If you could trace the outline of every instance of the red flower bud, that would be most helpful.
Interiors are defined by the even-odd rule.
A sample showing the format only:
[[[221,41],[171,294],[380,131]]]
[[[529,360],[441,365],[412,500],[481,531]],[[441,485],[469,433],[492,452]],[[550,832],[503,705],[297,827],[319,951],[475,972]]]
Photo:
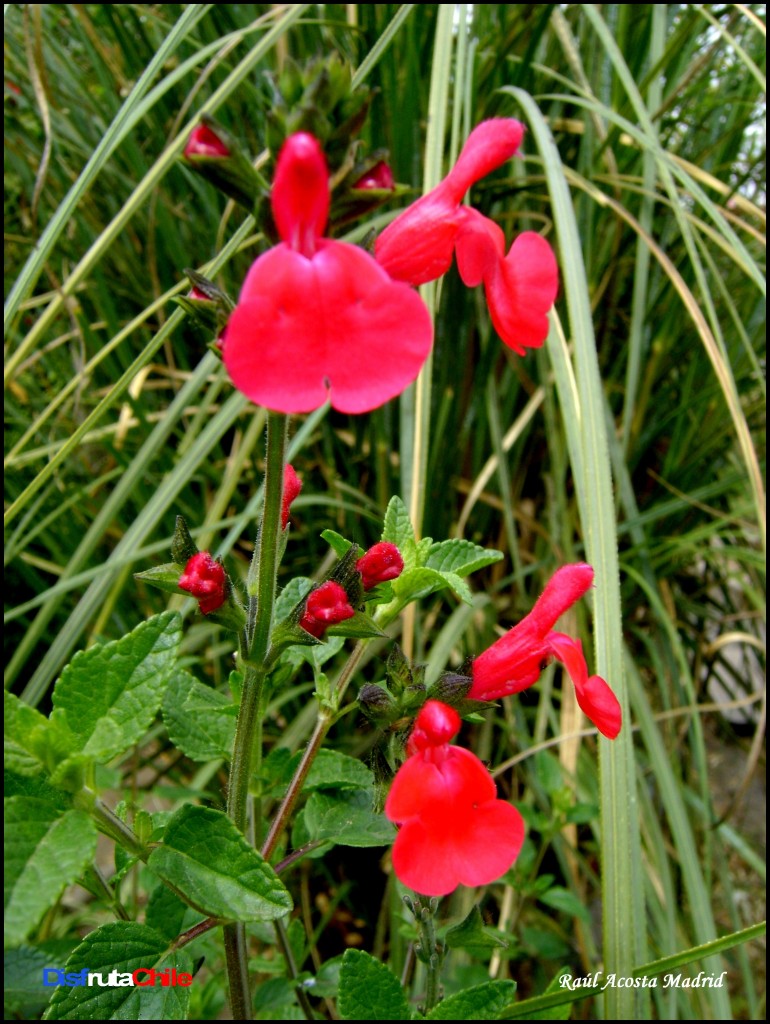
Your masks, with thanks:
[[[299,626],[315,637],[320,638],[328,627],[352,617],[356,613],[349,603],[346,591],[339,583],[329,580],[308,595],[305,613],[300,621]]]
[[[193,300],[210,302],[212,301],[211,297],[195,286],[193,286],[188,294],[188,298]]]
[[[410,755],[446,744],[456,735],[460,728],[461,722],[459,714],[452,708],[437,700],[428,700],[420,711],[415,721],[414,726],[407,745],[407,753]]]
[[[283,489],[281,517],[281,521],[282,529],[286,529],[289,519],[290,507],[292,503],[300,493],[302,489],[302,482],[291,464],[286,464],[284,468]]]
[[[208,552],[199,552],[190,558],[178,583],[180,589],[187,591],[198,600],[200,610],[204,615],[219,609],[225,602],[227,597],[226,574],[222,564],[213,559]]]
[[[395,188],[395,183],[392,171],[390,167],[385,161],[381,160],[371,168],[357,181],[353,184],[352,188],[359,190],[384,190],[393,191]]]
[[[198,156],[227,158],[231,155],[229,149],[209,126],[201,124],[194,129],[184,150],[184,157],[194,157]]]
[[[368,591],[380,583],[397,578],[402,572],[404,568],[404,561],[398,548],[394,544],[387,542],[380,542],[369,549],[356,563],[356,569],[361,573],[364,590]]]

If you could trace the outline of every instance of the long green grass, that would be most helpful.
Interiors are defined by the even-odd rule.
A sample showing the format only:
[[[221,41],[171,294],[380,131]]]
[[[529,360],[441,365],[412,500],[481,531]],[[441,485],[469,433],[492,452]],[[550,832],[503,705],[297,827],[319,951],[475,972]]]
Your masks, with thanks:
[[[476,750],[499,770],[500,787],[527,810],[531,836],[514,885],[493,887],[485,906],[490,921],[513,934],[516,952],[488,969],[519,979],[521,995],[538,995],[563,964],[621,974],[757,922],[764,879],[751,778],[763,748],[765,507],[764,258],[765,208],[764,5],[6,5],[6,686],[41,707],[72,652],[99,638],[114,638],[165,606],[163,595],[138,587],[131,574],[163,560],[177,513],[245,578],[260,498],[264,420],[233,388],[200,334],[170,300],[187,287],[183,267],[200,267],[234,296],[260,244],[253,225],[177,159],[201,113],[212,113],[259,156],[266,136],[266,75],[289,56],[300,61],[336,50],[357,68],[355,80],[377,88],[366,132],[371,148],[387,147],[396,177],[419,193],[441,179],[472,126],[489,116],[517,116],[529,126],[521,159],[473,189],[472,203],[513,233],[542,230],[559,253],[561,289],[545,350],[522,359],[506,351],[491,329],[483,301],[451,274],[424,296],[437,315],[435,352],[416,385],[395,404],[360,419],[320,412],[292,423],[292,457],[305,482],[281,579],[317,573],[328,552],[319,535],[328,526],[365,544],[377,539],[387,498],[401,493],[425,537],[461,536],[504,551],[505,560],[473,578],[474,606],[433,598],[403,622],[402,645],[434,675],[481,650],[525,613],[559,563],[585,558],[597,569],[597,588],[581,632],[593,636],[592,669],[606,676],[624,704],[626,726],[614,744],[585,734],[555,676],[472,731]],[[764,1019],[764,979],[754,945],[725,952],[703,969],[729,974],[728,989],[608,990],[573,1013],[614,1019]],[[267,728],[298,748],[311,727],[306,691],[286,698]],[[404,951],[396,906],[370,923],[381,955],[399,972]],[[217,630],[190,615],[185,652],[193,662],[223,651]],[[538,900],[537,877],[551,873],[587,912],[568,913]],[[362,750],[370,743],[349,715],[334,735],[345,749]],[[558,815],[565,794],[594,811],[575,828]],[[727,751],[738,754],[743,778],[727,779],[712,764]],[[216,793],[216,776],[192,778],[195,790]],[[122,766],[121,786],[134,787],[134,762]],[[162,744],[146,757],[162,778]],[[358,916],[354,895],[332,896]],[[379,678],[370,662],[360,678]],[[460,892],[451,910],[468,909]]]

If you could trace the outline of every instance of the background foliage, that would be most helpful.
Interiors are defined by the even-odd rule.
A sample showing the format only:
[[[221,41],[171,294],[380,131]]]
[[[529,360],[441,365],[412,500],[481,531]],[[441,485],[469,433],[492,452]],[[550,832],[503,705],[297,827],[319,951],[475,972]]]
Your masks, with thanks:
[[[166,559],[176,513],[184,514],[200,547],[210,547],[244,578],[251,551],[263,456],[264,414],[249,407],[171,298],[187,289],[183,267],[203,268],[233,295],[260,246],[249,221],[177,161],[191,126],[208,109],[257,155],[263,151],[269,95],[265,76],[289,55],[298,61],[337,50],[378,90],[366,130],[371,149],[386,148],[397,179],[416,188],[442,174],[473,124],[494,114],[521,117],[530,127],[522,160],[474,189],[474,204],[513,232],[543,230],[557,247],[564,287],[546,349],[519,360],[498,343],[480,296],[462,287],[453,270],[433,296],[438,316],[430,385],[365,418],[319,412],[294,423],[293,462],[304,479],[281,581],[322,572],[328,550],[319,533],[329,526],[365,545],[378,539],[388,498],[400,492],[433,538],[462,537],[505,552],[505,560],[473,576],[473,607],[440,594],[404,623],[400,642],[431,676],[479,651],[526,612],[554,568],[618,537],[622,633],[611,609],[595,608],[600,661],[605,630],[616,676],[625,673],[635,726],[623,754],[598,753],[569,698],[554,676],[467,733],[477,752],[498,771],[498,785],[527,814],[531,838],[511,877],[486,895],[486,920],[509,932],[514,945],[488,965],[459,958],[447,975],[447,990],[493,974],[518,980],[520,995],[539,993],[564,963],[588,974],[617,954],[628,965],[672,953],[757,921],[764,871],[753,775],[764,754],[764,230],[765,226],[764,5],[5,5],[6,223],[6,686],[47,712],[52,684],[76,649],[121,635],[168,605],[165,596],[136,585],[131,574]],[[360,942],[400,972],[406,948],[398,900],[374,853],[338,848],[301,875],[312,950],[328,957]],[[221,801],[221,761],[169,760],[166,731],[157,723],[131,756],[110,767],[109,784],[137,808],[159,809],[168,785]],[[730,990],[658,990],[637,1006],[642,1018],[762,1018],[765,985],[749,945],[725,957]],[[184,662],[211,686],[223,687],[229,664],[223,634],[174,598],[186,619]],[[308,678],[274,699],[267,741],[299,750],[312,723]],[[108,918],[104,905],[75,897],[42,925],[40,939],[67,939]],[[377,738],[350,715],[335,730],[336,748],[370,759]],[[199,988],[197,1014],[216,1016],[222,997],[211,984]],[[459,892],[450,910],[458,919],[470,909],[471,893]],[[359,682],[382,676],[375,659],[363,664]],[[587,1000],[574,1013],[614,1013]],[[612,892],[621,916],[607,924]]]

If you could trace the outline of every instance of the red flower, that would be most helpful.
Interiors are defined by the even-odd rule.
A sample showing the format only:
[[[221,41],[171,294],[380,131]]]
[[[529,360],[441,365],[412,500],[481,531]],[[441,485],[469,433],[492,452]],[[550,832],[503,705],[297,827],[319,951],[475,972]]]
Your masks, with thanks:
[[[356,570],[361,573],[364,590],[368,591],[380,583],[397,578],[402,572],[404,568],[404,561],[397,546],[388,542],[381,542],[371,547],[356,563]]]
[[[561,567],[551,579],[530,613],[520,623],[473,661],[472,670],[473,683],[467,697],[472,699],[493,700],[519,692],[534,684],[550,660],[554,657],[565,665],[575,687],[578,704],[603,735],[611,739],[617,736],[621,727],[621,710],[618,700],[606,682],[599,676],[589,677],[581,642],[551,630],[559,617],[587,592],[593,583],[593,568],[585,563]]]
[[[459,730],[460,718],[453,709],[437,701],[428,701],[420,711],[407,746],[408,758],[398,771],[385,804],[386,817],[401,826],[393,848],[393,864],[396,875],[403,884],[426,896],[441,896],[450,893],[460,884],[471,886],[487,884],[499,878],[515,861],[524,839],[524,825],[521,815],[513,806],[496,797],[496,787],[488,771],[477,757],[466,749],[449,745],[449,741]]]
[[[281,520],[282,529],[286,529],[289,520],[290,510],[290,506],[300,493],[302,489],[302,482],[293,467],[293,466],[287,463],[284,468]]]
[[[230,151],[224,143],[210,127],[204,124],[200,124],[192,132],[184,150],[184,156],[189,157],[201,156],[226,158],[230,156]]]
[[[186,565],[185,570],[178,582],[178,586],[198,599],[200,611],[204,614],[208,614],[220,608],[225,602],[227,597],[226,574],[223,565],[212,558],[208,552],[198,552],[189,559]]]
[[[356,613],[349,603],[346,590],[338,583],[329,579],[308,596],[305,612],[299,624],[303,629],[315,637],[320,638],[328,627],[351,617]]]
[[[402,392],[416,377],[432,346],[432,325],[428,311],[417,294],[403,284],[394,282],[372,257],[357,246],[322,238],[329,209],[328,169],[318,141],[307,133],[291,135],[279,154],[272,194],[273,217],[283,242],[257,259],[248,273],[237,306],[229,321],[222,354],[235,386],[255,402],[285,413],[307,412],[321,406],[328,398],[336,409],[350,413],[369,412]]]
[[[558,273],[555,259],[549,244],[537,233],[527,231],[517,238],[506,257],[504,234],[498,226],[474,209],[461,205],[463,197],[472,184],[513,156],[523,139],[524,126],[512,119],[492,119],[479,124],[470,135],[453,169],[437,187],[413,204],[389,225],[378,238],[375,247],[376,258],[395,279],[421,285],[442,275],[449,269],[454,253],[463,282],[471,287],[484,283],[493,324],[505,343],[522,355],[527,348],[540,347],[548,333],[547,314],[555,299],[558,287]]]

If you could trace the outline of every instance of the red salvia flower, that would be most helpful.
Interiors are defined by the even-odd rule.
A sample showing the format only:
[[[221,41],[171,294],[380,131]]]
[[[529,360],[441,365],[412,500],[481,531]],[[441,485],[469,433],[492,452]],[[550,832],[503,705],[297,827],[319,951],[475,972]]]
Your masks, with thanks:
[[[299,624],[306,631],[319,639],[328,627],[352,617],[356,613],[350,604],[345,589],[335,581],[329,580],[310,593],[307,600],[305,612]]]
[[[489,884],[511,867],[521,848],[525,832],[523,819],[515,808],[497,797],[495,783],[481,761],[469,750],[449,745],[449,741],[460,729],[460,718],[455,710],[437,701],[428,701],[421,710],[407,745],[408,758],[396,774],[385,805],[386,817],[401,826],[393,848],[393,864],[396,875],[403,884],[426,896],[441,896],[450,893],[460,884],[471,886]]]
[[[411,205],[382,232],[375,245],[376,258],[396,280],[420,284],[436,279],[449,269],[454,253],[463,282],[471,287],[484,283],[493,324],[504,342],[520,354],[526,349],[540,347],[548,333],[547,314],[556,297],[558,286],[557,264],[549,244],[536,232],[525,232],[518,237],[506,256],[504,234],[498,226],[474,209],[460,204],[471,185],[513,156],[523,139],[524,126],[517,120],[500,118],[481,122],[470,135],[455,166],[437,187]]]
[[[204,124],[200,124],[192,132],[184,150],[184,156],[189,157],[201,156],[226,158],[230,156],[230,151],[213,129]]]
[[[183,573],[178,582],[178,586],[192,595],[198,600],[200,611],[205,614],[215,611],[225,603],[227,596],[226,574],[223,566],[207,552],[198,552],[189,559]]]
[[[302,489],[302,482],[291,464],[287,463],[284,468],[281,520],[282,529],[286,529],[289,521],[290,507],[293,502],[298,496]]]
[[[356,563],[356,569],[361,573],[364,590],[369,591],[380,583],[395,579],[403,572],[404,566],[403,558],[397,546],[388,542],[380,542],[371,547]]]
[[[406,285],[395,282],[371,256],[356,246],[323,238],[330,202],[327,166],[318,141],[306,132],[288,138],[279,155],[271,197],[273,214],[282,242],[256,260],[246,277],[237,306],[229,321],[223,350],[224,360],[235,386],[253,401],[275,411],[293,413],[310,411],[330,400],[333,407],[347,413],[369,412],[402,392],[416,378],[432,345],[432,322],[423,301]]]
[[[619,702],[606,682],[599,676],[589,677],[581,642],[552,630],[561,615],[587,592],[593,581],[593,568],[586,564],[575,564],[561,567],[551,579],[530,613],[520,623],[473,661],[472,670],[473,683],[467,697],[472,699],[493,700],[522,691],[535,683],[550,660],[554,657],[565,665],[575,687],[578,705],[606,738],[614,739],[620,731],[622,718]]]

